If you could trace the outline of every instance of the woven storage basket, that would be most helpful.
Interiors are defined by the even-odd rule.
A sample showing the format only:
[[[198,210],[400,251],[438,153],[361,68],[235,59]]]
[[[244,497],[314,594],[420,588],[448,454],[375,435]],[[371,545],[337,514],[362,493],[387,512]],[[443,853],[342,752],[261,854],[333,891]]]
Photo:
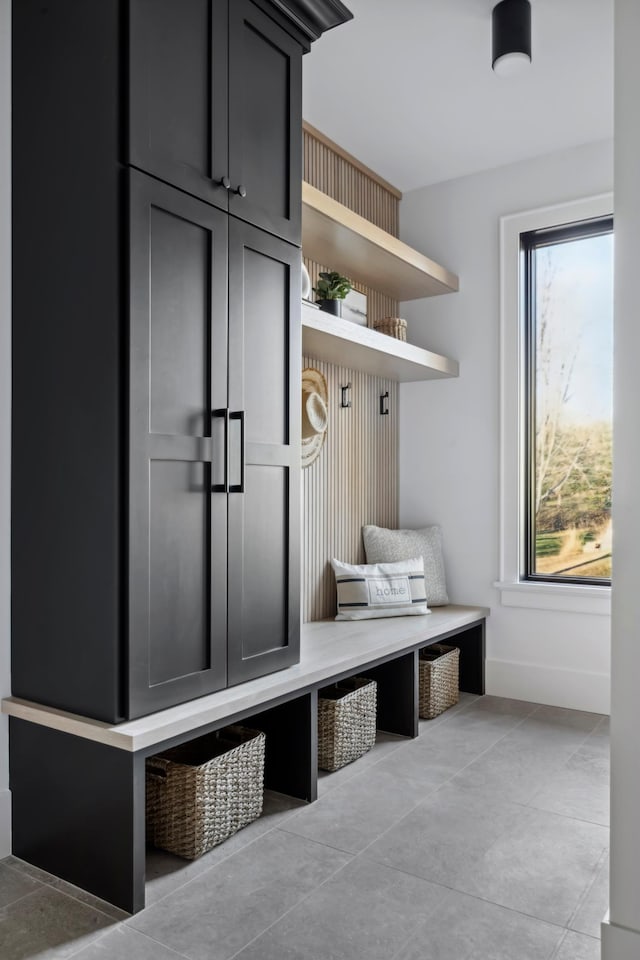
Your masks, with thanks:
[[[265,745],[265,734],[240,726],[230,726],[212,734],[207,735],[148,759],[146,763],[146,816],[147,842],[190,860],[197,858],[258,817],[262,811]]]
[[[419,717],[425,719],[432,719],[459,701],[459,648],[438,644],[434,644],[420,651],[419,662]]]
[[[376,737],[376,699],[377,687],[376,682],[363,678],[348,678],[321,690],[318,696],[318,766],[323,770],[334,771],[363,755],[374,745]]]
[[[387,317],[374,321],[374,329],[382,333],[403,341],[407,341],[407,320],[400,318]]]

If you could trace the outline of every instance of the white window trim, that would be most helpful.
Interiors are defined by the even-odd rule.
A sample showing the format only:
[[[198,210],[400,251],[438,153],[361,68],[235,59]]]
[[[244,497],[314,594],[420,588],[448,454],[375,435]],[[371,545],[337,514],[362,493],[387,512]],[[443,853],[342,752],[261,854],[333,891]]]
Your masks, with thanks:
[[[525,466],[525,439],[524,435],[525,389],[523,341],[524,332],[520,306],[522,298],[520,258],[520,235],[525,232],[611,215],[613,211],[613,194],[605,194],[503,217],[500,221],[500,262],[501,266],[500,297],[501,438],[500,443],[500,564],[499,580],[494,584],[501,592],[501,604],[505,606],[610,615],[610,586],[546,583],[520,580],[524,533],[524,520],[520,497]]]

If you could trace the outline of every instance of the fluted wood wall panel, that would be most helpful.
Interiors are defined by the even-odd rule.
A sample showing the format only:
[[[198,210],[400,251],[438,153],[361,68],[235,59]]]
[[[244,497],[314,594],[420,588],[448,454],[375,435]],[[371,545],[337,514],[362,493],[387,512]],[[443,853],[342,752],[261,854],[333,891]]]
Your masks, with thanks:
[[[397,237],[399,229],[399,197],[368,175],[343,156],[337,153],[323,141],[317,138],[306,128],[303,132],[304,166],[304,179],[310,184],[387,232]]]
[[[349,563],[364,563],[361,528],[368,523],[396,528],[398,520],[398,387],[396,383],[305,357],[302,365],[318,368],[327,378],[329,405],[329,422],[326,440],[318,460],[303,472],[304,521],[303,528],[303,614],[306,622],[336,615],[336,591],[330,560],[334,557]],[[394,236],[398,235],[399,194],[343,152],[305,127],[304,134],[304,180]],[[366,294],[369,327],[378,318],[398,315],[398,302],[381,291],[356,283],[355,288]],[[305,258],[312,284],[316,285],[320,270],[340,270],[340,263],[322,265]],[[352,407],[340,408],[341,386],[350,382]],[[388,391],[389,416],[380,416],[380,396]]]
[[[364,563],[361,529],[364,524],[373,523],[381,526],[396,527],[398,519],[397,447],[398,439],[398,385],[394,382],[305,357],[302,367],[314,367],[323,373],[327,381],[329,404],[329,421],[326,438],[320,455],[311,466],[303,470],[304,495],[303,600],[305,622],[333,616],[336,611],[336,591],[330,560],[334,557],[349,563]],[[351,382],[349,409],[340,407],[341,386]],[[389,390],[387,417],[380,414],[380,396]]]
[[[304,152],[304,180],[397,238],[399,229],[399,196],[370,176],[344,156],[334,150],[323,140],[319,139],[306,127],[303,132]],[[370,327],[374,326],[374,321],[383,317],[398,315],[398,302],[381,291],[356,283],[353,287],[367,296],[367,322]],[[340,264],[321,265],[305,257],[304,261],[311,279],[312,286],[316,287],[319,271],[340,270]]]

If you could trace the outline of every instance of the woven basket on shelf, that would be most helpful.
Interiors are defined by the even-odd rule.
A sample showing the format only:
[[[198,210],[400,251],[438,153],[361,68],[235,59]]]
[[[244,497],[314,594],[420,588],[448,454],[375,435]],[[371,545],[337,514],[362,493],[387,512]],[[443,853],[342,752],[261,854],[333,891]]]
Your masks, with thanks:
[[[374,329],[382,333],[403,341],[407,341],[407,321],[401,318],[385,317],[374,321]]]
[[[318,698],[318,766],[323,770],[334,771],[363,755],[374,745],[376,737],[376,699],[377,687],[376,682],[362,678],[348,678],[319,691]]]
[[[146,816],[147,842],[190,860],[197,858],[258,817],[262,811],[265,744],[265,734],[240,726],[230,726],[212,734],[207,735],[148,759],[146,763]]]
[[[432,719],[459,701],[459,648],[439,644],[434,644],[420,651],[419,662],[419,716],[423,719]]]

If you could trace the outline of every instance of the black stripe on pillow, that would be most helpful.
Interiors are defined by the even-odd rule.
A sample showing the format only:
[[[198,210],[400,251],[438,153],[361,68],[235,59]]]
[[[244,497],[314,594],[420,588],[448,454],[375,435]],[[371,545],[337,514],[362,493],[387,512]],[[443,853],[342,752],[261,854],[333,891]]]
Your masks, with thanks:
[[[366,582],[364,577],[340,577],[335,579],[340,583],[362,582]]]

